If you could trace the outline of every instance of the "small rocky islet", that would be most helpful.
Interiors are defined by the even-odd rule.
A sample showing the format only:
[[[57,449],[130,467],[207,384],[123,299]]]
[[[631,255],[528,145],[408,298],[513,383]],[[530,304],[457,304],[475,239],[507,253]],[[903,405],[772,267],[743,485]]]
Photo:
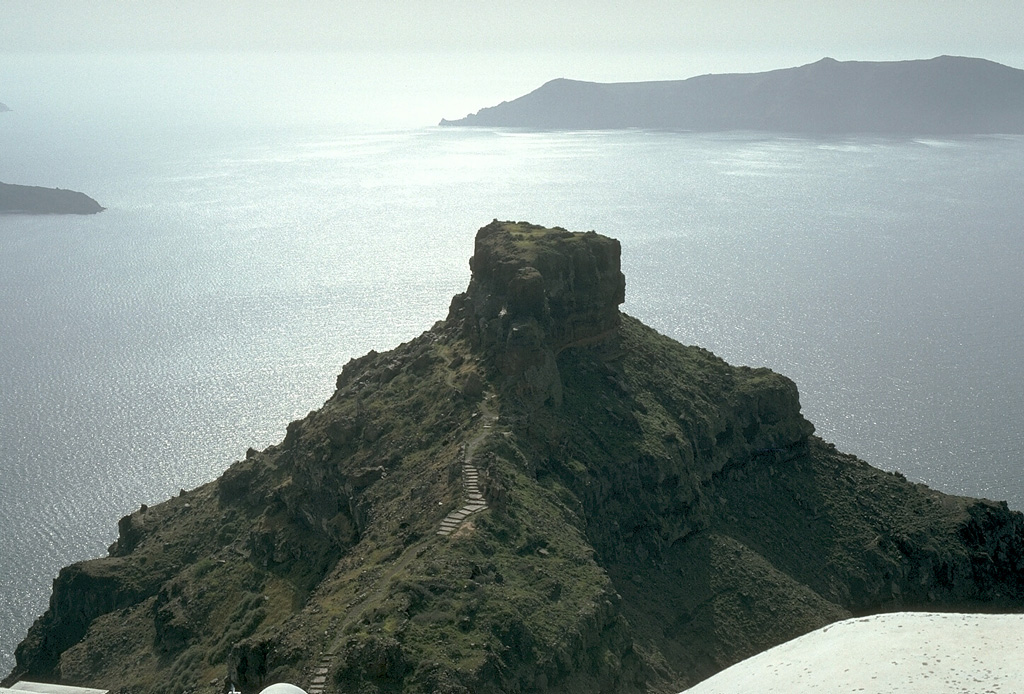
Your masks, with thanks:
[[[95,200],[84,193],[63,189],[0,183],[0,213],[13,214],[78,214],[83,215],[101,213],[105,208]]]
[[[96,214],[106,209],[95,200],[82,192],[56,188],[0,183],[0,214]],[[5,104],[0,103],[0,113],[12,111]]]
[[[1024,517],[1001,503],[947,495],[871,466],[821,440],[801,414],[796,384],[771,370],[731,366],[701,347],[684,346],[618,311],[626,293],[618,241],[599,235],[497,220],[477,232],[468,290],[453,297],[447,317],[419,336],[385,353],[370,352],[346,364],[324,406],[289,425],[283,441],[235,462],[218,480],[123,517],[108,556],[74,564],[59,572],[48,609],[17,648],[15,668],[7,680],[44,680],[130,692],[257,692],[271,682],[288,681],[317,694],[343,692],[677,692],[748,656],[850,616],[901,610],[1024,611]]]

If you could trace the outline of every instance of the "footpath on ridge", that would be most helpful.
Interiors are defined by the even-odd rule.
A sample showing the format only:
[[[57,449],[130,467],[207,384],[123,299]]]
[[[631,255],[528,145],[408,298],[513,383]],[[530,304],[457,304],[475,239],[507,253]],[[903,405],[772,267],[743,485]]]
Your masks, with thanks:
[[[482,430],[473,437],[465,446],[464,461],[462,467],[462,478],[465,502],[463,506],[449,513],[441,522],[436,535],[447,536],[451,534],[470,516],[487,508],[487,504],[479,488],[479,472],[473,462],[473,457],[477,448],[491,432],[497,417],[489,407],[486,398],[481,402],[480,408],[481,418],[483,422]]]
[[[325,694],[328,690],[328,678],[334,659],[344,644],[346,628],[358,621],[369,606],[384,598],[393,578],[402,571],[438,536],[447,537],[457,530],[469,517],[489,508],[479,488],[479,472],[473,461],[475,452],[484,440],[493,433],[494,424],[498,418],[487,402],[494,395],[488,395],[481,401],[479,409],[481,428],[464,446],[462,468],[463,504],[448,514],[441,522],[435,536],[429,536],[406,548],[391,567],[377,581],[374,589],[365,594],[364,598],[352,607],[337,628],[335,638],[328,649],[322,653],[311,673],[306,691],[310,694]]]

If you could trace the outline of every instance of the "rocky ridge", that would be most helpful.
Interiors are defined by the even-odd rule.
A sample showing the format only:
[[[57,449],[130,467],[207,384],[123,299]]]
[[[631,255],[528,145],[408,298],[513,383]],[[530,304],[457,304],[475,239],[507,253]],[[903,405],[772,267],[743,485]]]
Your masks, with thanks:
[[[290,425],[281,444],[249,453],[214,482],[123,518],[109,556],[69,566],[56,578],[50,606],[19,647],[12,676],[147,692],[250,692],[281,679],[323,692],[675,692],[761,650],[845,617],[901,609],[1021,610],[1024,605],[1024,518],[1000,503],[948,496],[869,466],[813,436],[792,381],[768,370],[730,366],[704,349],[680,345],[618,311],[625,292],[617,241],[595,234],[495,221],[477,234],[469,288],[452,300],[448,316],[422,335],[386,353],[373,352],[346,364],[325,406]]]

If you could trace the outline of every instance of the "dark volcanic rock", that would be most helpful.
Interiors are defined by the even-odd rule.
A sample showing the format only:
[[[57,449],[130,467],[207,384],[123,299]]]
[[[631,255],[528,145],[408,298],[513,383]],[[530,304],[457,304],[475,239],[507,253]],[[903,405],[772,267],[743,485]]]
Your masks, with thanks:
[[[84,193],[56,188],[56,189],[0,183],[0,213],[45,214],[94,214],[106,209]]]
[[[478,233],[469,289],[453,299],[448,319],[394,350],[349,361],[324,407],[289,425],[283,444],[248,453],[217,481],[126,516],[108,556],[61,570],[49,606],[19,647],[12,676],[160,694],[258,691],[270,682],[323,683],[324,692],[626,693],[675,692],[747,656],[841,618],[896,609],[1024,610],[1024,517],[1002,503],[948,496],[874,468],[818,439],[802,414],[796,384],[770,370],[731,366],[704,349],[680,345],[618,311],[625,292],[617,242],[604,236],[495,221]],[[470,494],[487,505],[450,527],[450,513],[467,505]]]
[[[441,120],[441,125],[533,128],[538,129],[597,129],[642,128],[706,131],[750,130],[821,135],[850,134],[909,135],[944,135],[1024,132],[1024,71],[982,59],[944,56],[935,59],[897,62],[839,62],[829,58],[804,66],[761,73],[705,75],[685,80],[607,84],[557,79],[526,95],[454,121]]]
[[[454,297],[447,321],[462,324],[467,332],[477,338],[526,400],[538,405],[550,400],[557,405],[562,393],[555,358],[565,348],[613,340],[620,320],[618,306],[624,301],[625,279],[620,269],[620,246],[617,241],[591,232],[575,233],[560,229],[548,229],[526,223],[495,222],[479,230],[470,264],[473,274],[468,291]]]

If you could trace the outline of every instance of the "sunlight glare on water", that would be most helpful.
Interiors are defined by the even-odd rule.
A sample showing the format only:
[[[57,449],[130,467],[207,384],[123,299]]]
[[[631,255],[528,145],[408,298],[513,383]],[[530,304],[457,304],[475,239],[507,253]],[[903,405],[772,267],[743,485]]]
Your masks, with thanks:
[[[323,404],[345,360],[410,339],[445,317],[451,296],[466,287],[475,230],[496,217],[601,232],[622,241],[628,312],[682,342],[705,346],[732,363],[771,367],[798,382],[805,414],[839,448],[947,491],[1002,498],[1024,508],[1019,417],[1024,401],[1021,293],[1024,139],[982,138],[946,143],[878,140],[818,141],[757,136],[635,132],[547,133],[429,128],[371,132],[317,126],[283,127],[233,134],[197,132],[191,140],[137,137],[132,155],[68,133],[68,157],[94,163],[66,185],[88,191],[110,209],[92,218],[0,217],[0,437],[4,442],[0,496],[0,670],[10,666],[14,646],[45,606],[52,575],[70,561],[101,554],[114,538],[118,516],[213,479],[248,449],[279,442],[288,422]],[[13,148],[10,158],[33,183],[54,174],[53,164]],[[22,124],[21,147],[34,147],[44,136]]]

